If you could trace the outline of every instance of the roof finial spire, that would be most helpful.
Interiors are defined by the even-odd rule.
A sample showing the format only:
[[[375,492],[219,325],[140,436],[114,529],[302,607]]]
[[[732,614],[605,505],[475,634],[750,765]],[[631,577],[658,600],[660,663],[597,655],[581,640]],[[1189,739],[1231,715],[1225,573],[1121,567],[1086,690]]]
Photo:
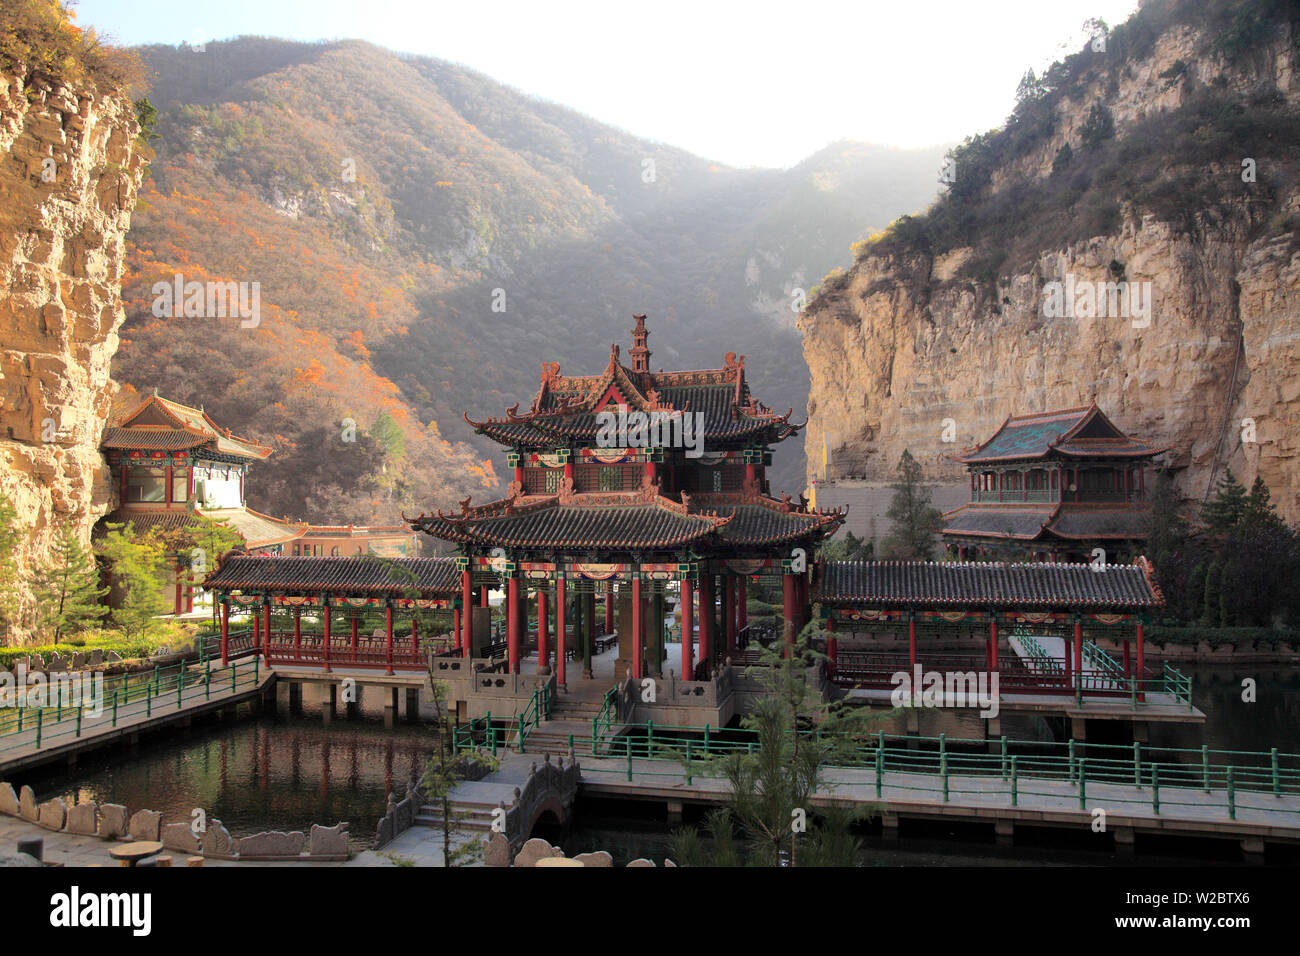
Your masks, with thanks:
[[[636,325],[632,331],[633,341],[633,346],[629,351],[633,361],[633,371],[639,373],[649,373],[649,360],[651,353],[647,346],[647,339],[649,334],[645,327],[646,314],[634,314]]]

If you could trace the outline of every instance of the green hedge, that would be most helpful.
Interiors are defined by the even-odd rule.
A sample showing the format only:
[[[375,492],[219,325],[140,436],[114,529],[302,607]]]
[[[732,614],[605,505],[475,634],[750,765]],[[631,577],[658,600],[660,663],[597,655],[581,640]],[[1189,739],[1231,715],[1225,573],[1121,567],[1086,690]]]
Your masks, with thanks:
[[[1258,648],[1262,645],[1272,645],[1287,644],[1293,647],[1300,647],[1300,631],[1259,627],[1167,626],[1153,625],[1146,629],[1144,637],[1147,642],[1158,645],[1174,644],[1194,647],[1202,642],[1208,643],[1212,649],[1227,645],[1233,645],[1238,648]]]

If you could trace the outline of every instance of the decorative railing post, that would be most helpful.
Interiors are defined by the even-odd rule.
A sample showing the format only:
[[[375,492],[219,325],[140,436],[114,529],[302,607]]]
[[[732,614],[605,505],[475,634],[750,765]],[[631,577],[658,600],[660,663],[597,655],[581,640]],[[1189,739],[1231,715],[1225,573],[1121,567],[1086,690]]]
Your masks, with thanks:
[[[1159,789],[1159,763],[1152,765],[1152,798],[1153,812],[1158,816],[1160,812]]]
[[[1086,758],[1081,758],[1079,762],[1079,779],[1078,783],[1079,793],[1079,806],[1080,810],[1086,810],[1086,790],[1087,786],[1086,779]]]
[[[1018,784],[1017,757],[1013,756],[1010,761],[1011,775],[1011,802],[1013,807],[1018,807]]]
[[[1226,771],[1227,797],[1228,802],[1229,816],[1231,820],[1236,820],[1235,786],[1233,769],[1230,765]]]

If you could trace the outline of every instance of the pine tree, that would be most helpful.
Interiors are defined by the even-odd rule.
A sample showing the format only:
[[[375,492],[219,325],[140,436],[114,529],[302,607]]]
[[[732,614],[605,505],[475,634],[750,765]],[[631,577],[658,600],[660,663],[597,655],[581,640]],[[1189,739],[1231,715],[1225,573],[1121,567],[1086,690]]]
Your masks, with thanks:
[[[1253,533],[1281,532],[1285,530],[1285,523],[1278,513],[1272,501],[1268,487],[1261,477],[1257,476],[1245,501],[1241,520],[1244,528]]]
[[[481,767],[489,771],[496,769],[497,761],[490,756],[474,751],[459,756],[452,748],[452,733],[445,719],[446,686],[436,679],[431,666],[430,671],[430,684],[440,740],[439,745],[421,777],[420,787],[426,800],[436,805],[439,811],[445,867],[471,864],[480,858],[483,847],[478,839],[467,839],[458,846],[452,847],[453,836],[464,831],[463,823],[470,813],[455,809],[452,793],[465,778],[472,768]]]
[[[1247,494],[1245,489],[1235,477],[1231,470],[1227,469],[1216,485],[1214,497],[1203,505],[1200,516],[1211,534],[1225,534],[1240,522],[1246,512]]]
[[[768,866],[814,866],[853,865],[858,846],[849,829],[855,820],[871,811],[866,807],[839,813],[823,813],[814,821],[809,799],[823,787],[826,768],[847,758],[872,721],[885,715],[839,702],[827,702],[807,680],[807,672],[821,656],[810,644],[820,625],[814,619],[789,646],[780,641],[760,649],[760,661],[745,671],[762,685],[752,710],[740,723],[758,737],[753,753],[735,752],[719,760],[730,793],[726,806],[705,817],[714,842],[714,853],[706,855],[693,826],[676,831],[671,846],[678,865],[734,865],[741,860],[733,841],[737,829],[745,838],[749,864]],[[815,727],[821,732],[815,735],[806,731]]]
[[[893,524],[890,532],[882,544],[882,553],[885,558],[895,560],[933,560],[934,538],[942,526],[942,513],[931,505],[931,489],[924,484],[924,474],[918,462],[905,449],[898,466],[898,480],[891,485],[894,495],[887,513]]]
[[[109,563],[117,605],[112,612],[112,620],[130,637],[142,634],[154,618],[164,613],[167,606],[162,591],[166,581],[167,561],[163,545],[154,537],[137,538],[132,524],[108,524],[108,531],[99,543],[97,554]]]
[[[110,590],[99,585],[99,569],[91,553],[83,546],[69,520],[59,523],[51,548],[49,563],[33,575],[32,588],[37,610],[37,626],[39,630],[51,633],[53,643],[59,643],[65,635],[82,629],[103,618],[108,609],[99,600]]]

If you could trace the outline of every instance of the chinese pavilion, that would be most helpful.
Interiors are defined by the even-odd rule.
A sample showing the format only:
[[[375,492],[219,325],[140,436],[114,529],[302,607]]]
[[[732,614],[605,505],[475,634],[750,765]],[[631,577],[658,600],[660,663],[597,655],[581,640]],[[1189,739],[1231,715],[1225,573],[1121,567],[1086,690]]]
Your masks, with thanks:
[[[1131,437],[1117,428],[1095,404],[1084,407],[1008,418],[989,440],[954,458],[969,468],[971,502],[944,515],[943,535],[961,557],[980,552],[997,543],[1013,543],[1034,556],[1051,560],[1087,559],[1095,547],[1136,554],[1146,537],[1149,514],[1145,475],[1155,457],[1166,450]]]
[[[100,447],[116,477],[117,506],[102,520],[102,524],[131,523],[137,532],[181,528],[196,522],[196,514],[224,522],[244,539],[246,551],[253,554],[338,555],[373,553],[404,556],[413,545],[411,531],[402,525],[370,528],[317,526],[273,518],[246,507],[245,482],[249,464],[269,458],[273,449],[240,437],[217,425],[204,411],[153,395],[146,399],[119,422],[106,428]],[[195,585],[187,570],[178,564],[174,570],[174,614],[193,611]]]
[[[481,607],[488,588],[505,587],[508,668],[519,674],[524,654],[527,589],[535,590],[538,672],[548,673],[551,651],[549,602],[555,601],[556,679],[565,684],[567,622],[572,614],[577,651],[590,678],[597,591],[605,594],[604,633],[618,635],[618,678],[662,674],[666,599],[679,601],[682,627],[681,674],[684,679],[710,674],[713,663],[744,641],[748,584],[757,577],[782,588],[787,630],[806,623],[811,548],[841,526],[842,512],[810,510],[804,501],[770,495],[765,474],[773,446],[802,429],[751,396],[743,358],[728,352],[720,369],[651,372],[644,315],[636,315],[628,367],[614,344],[604,371],[590,376],[562,376],[557,363],[543,363],[539,388],[527,412],[512,406],[503,416],[470,422],[477,431],[504,446],[515,477],[505,498],[474,507],[467,497],[457,510],[409,519],[412,527],[458,546],[463,608]],[[603,427],[614,417],[638,415],[680,425],[689,414],[703,445],[688,448],[678,439],[691,429],[630,430],[612,442]],[[468,658],[487,636],[475,633],[475,614],[460,615],[459,649]],[[698,660],[692,639],[698,621]]]

